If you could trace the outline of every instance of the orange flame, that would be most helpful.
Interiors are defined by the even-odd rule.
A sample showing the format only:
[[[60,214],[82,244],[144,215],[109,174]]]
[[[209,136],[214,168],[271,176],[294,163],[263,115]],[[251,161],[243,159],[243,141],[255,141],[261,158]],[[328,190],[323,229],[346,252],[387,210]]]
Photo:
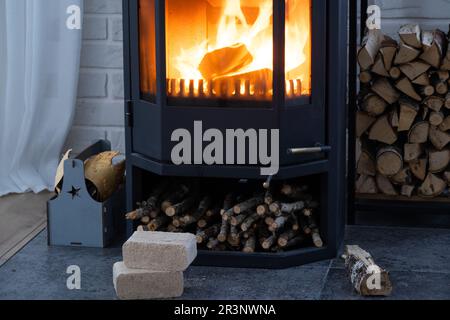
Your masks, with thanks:
[[[207,81],[199,70],[199,66],[202,60],[208,53],[222,48],[231,47],[237,44],[244,44],[253,58],[251,63],[242,67],[238,72],[231,73],[226,76],[234,76],[264,69],[273,70],[273,13],[272,0],[214,0],[215,3],[219,2],[223,5],[218,20],[210,23],[217,25],[216,32],[204,39],[189,48],[182,47],[179,52],[171,52],[172,56],[167,58],[173,61],[172,67],[168,71],[169,78],[177,78],[196,81],[201,80]],[[287,84],[287,93],[297,93],[309,95],[311,91],[311,0],[286,0],[286,52],[285,67]],[[256,18],[249,14],[248,7],[256,8]]]

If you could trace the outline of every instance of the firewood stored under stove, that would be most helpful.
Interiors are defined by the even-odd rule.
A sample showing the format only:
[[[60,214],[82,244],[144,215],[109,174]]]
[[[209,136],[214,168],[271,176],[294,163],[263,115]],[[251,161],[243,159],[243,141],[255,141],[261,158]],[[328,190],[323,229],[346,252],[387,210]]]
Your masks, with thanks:
[[[137,229],[145,231],[189,232],[196,235],[198,243],[201,249],[220,251],[226,250],[241,251],[245,253],[262,252],[277,252],[310,246],[320,247],[324,245],[319,226],[319,204],[307,185],[295,183],[287,183],[279,185],[273,184],[270,190],[270,201],[268,201],[268,193],[262,189],[250,194],[243,192],[222,190],[218,192],[209,188],[193,188],[183,183],[173,180],[169,183],[163,181],[157,184],[151,192],[150,197],[139,205],[137,210],[127,214],[125,218],[142,223]]]
[[[356,168],[356,193],[361,194],[380,194],[392,197],[412,197],[417,196],[428,199],[448,195],[450,181],[445,177],[450,176],[450,50],[448,35],[440,30],[426,31],[421,29],[419,25],[411,24],[400,27],[398,34],[400,42],[373,31],[369,32],[359,52],[358,61],[362,76],[361,86],[356,114],[356,135],[360,148],[357,155]]]

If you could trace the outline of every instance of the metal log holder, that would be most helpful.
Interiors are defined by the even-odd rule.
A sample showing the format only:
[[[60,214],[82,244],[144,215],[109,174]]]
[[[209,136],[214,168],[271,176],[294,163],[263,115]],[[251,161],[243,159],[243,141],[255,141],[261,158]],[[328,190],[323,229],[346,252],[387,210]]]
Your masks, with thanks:
[[[123,216],[125,211],[125,187],[123,186],[107,200],[103,203],[95,201],[91,196],[86,185],[84,169],[84,162],[90,157],[105,151],[111,151],[111,143],[102,139],[81,153],[78,157],[66,160],[64,164],[64,176],[63,185],[60,194],[47,202],[48,236],[48,246],[95,247],[101,248],[109,246],[123,234],[125,225]]]

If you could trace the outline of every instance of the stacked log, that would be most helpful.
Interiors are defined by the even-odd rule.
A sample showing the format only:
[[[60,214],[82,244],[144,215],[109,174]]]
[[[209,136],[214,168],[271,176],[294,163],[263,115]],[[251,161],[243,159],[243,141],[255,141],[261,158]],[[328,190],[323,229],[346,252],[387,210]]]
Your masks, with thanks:
[[[140,231],[187,232],[195,234],[200,248],[205,250],[234,251],[241,251],[246,253],[263,252],[280,252],[307,246],[323,247],[324,243],[319,229],[319,205],[307,186],[287,183],[273,187],[269,191],[261,187],[260,193],[252,191],[240,194],[236,191],[221,190],[220,192],[206,188],[196,188],[176,181],[171,183],[166,181],[157,185],[149,196],[148,200],[137,204],[137,209],[127,214],[126,219],[135,221]]]
[[[424,31],[417,25],[404,25],[399,30],[399,43],[378,30],[372,30],[368,32],[358,55],[358,62],[361,70],[360,75],[361,84],[356,115],[357,156],[356,171],[356,193],[361,194],[381,194],[391,196],[396,196],[435,198],[447,193],[450,181],[450,51],[448,35],[439,30]]]

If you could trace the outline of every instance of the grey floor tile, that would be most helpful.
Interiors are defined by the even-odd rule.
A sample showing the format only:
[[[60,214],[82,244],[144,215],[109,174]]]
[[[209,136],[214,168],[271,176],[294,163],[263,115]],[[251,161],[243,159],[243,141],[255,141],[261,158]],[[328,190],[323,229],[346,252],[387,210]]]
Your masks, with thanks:
[[[323,267],[302,267],[283,270],[257,270],[239,269],[205,268],[196,267],[190,269],[186,274],[186,286],[184,299],[205,299],[244,300],[248,299],[273,300],[317,300],[320,296],[320,292],[324,282],[328,269]]]
[[[114,263],[121,260],[121,248],[111,249],[95,249],[56,247],[48,247],[46,241],[46,232],[43,232],[30,243],[0,269],[0,299],[73,299],[77,300],[90,299],[115,299],[115,294],[112,282],[112,267]],[[186,287],[184,299],[261,299],[269,300],[290,299],[318,299],[331,261],[324,261],[302,267],[276,271],[270,270],[258,270],[219,268],[192,267],[185,273]],[[81,268],[82,276],[82,291],[71,291],[67,289],[66,284],[67,277],[66,268],[74,264]]]
[[[112,265],[121,259],[121,248],[105,249],[64,248],[48,247],[46,241],[46,232],[43,232],[0,269],[0,299],[116,299],[112,281]],[[330,261],[319,262],[311,265],[283,270],[262,270],[192,267],[186,272],[185,279],[186,286],[184,299],[261,299],[265,300],[296,299],[355,299],[359,298],[352,290],[340,260],[335,260],[333,264],[334,268],[329,271]],[[450,299],[450,278],[448,264],[450,260],[450,232],[446,230],[402,229],[385,228],[351,227],[347,230],[346,244],[357,244],[370,251],[380,265],[388,269],[391,273],[395,288],[393,299],[424,298]],[[79,265],[82,272],[82,291],[69,291],[66,286],[67,275],[66,268],[71,265]]]
[[[414,271],[429,272],[446,273],[450,274],[450,230],[440,229],[425,229],[403,228],[381,227],[359,227],[348,227],[346,234],[345,244],[352,245],[358,245],[370,252],[378,264],[389,271]],[[336,268],[344,268],[343,261],[337,258],[332,265]]]
[[[390,273],[390,277],[394,288],[391,296],[386,298],[367,298],[361,297],[354,291],[344,269],[330,269],[321,297],[321,299],[328,300],[417,300],[446,300],[450,299],[450,278],[448,274],[427,272],[411,272],[395,271]]]
[[[95,249],[73,248],[48,248],[46,242],[46,233],[43,232],[21,251],[3,266],[0,270],[0,299],[75,299],[114,299],[115,295],[112,283],[112,266],[114,262],[121,260],[121,249]],[[67,268],[72,265],[78,265],[81,270],[81,283],[82,289],[71,291],[67,289],[66,281],[69,276],[66,272]]]

